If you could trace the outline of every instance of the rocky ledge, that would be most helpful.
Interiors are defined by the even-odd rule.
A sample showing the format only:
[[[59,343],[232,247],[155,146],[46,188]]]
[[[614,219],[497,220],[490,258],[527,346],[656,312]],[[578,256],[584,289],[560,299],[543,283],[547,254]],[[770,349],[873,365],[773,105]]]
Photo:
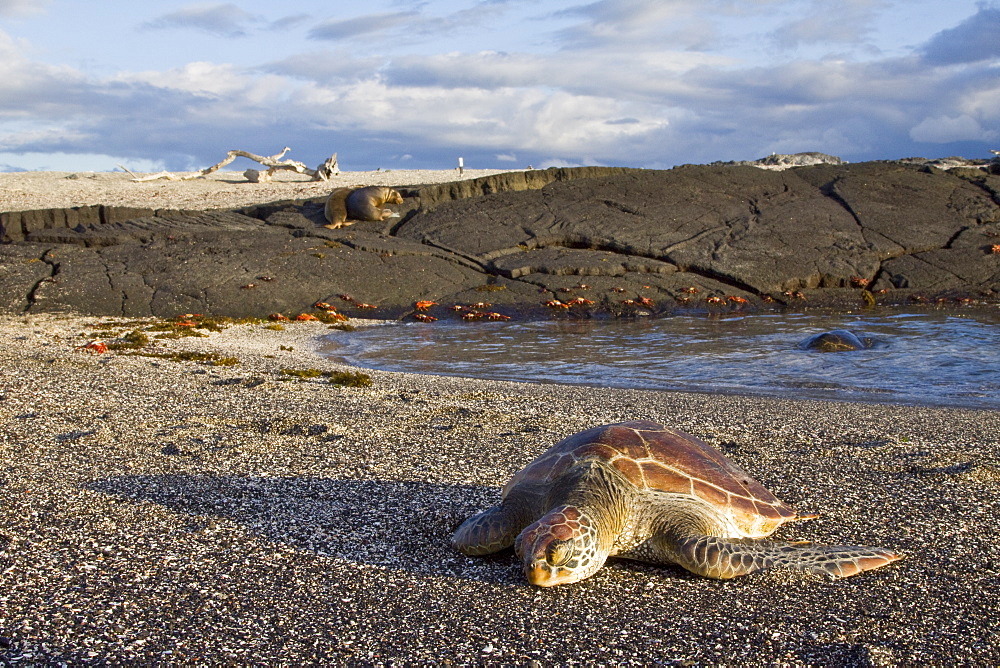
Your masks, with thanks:
[[[191,312],[239,317],[311,311],[317,301],[331,302],[348,315],[393,319],[415,316],[415,301],[433,301],[426,314],[443,319],[484,312],[516,317],[575,317],[671,313],[679,309],[746,310],[805,304],[845,307],[925,301],[1000,303],[1000,176],[976,167],[941,169],[929,164],[902,161],[849,164],[825,163],[774,171],[739,165],[684,166],[665,171],[593,167],[515,172],[442,185],[399,187],[404,199],[399,218],[331,230],[323,228],[322,199],[287,201],[232,210],[179,211],[97,206],[0,213],[0,313],[70,312],[97,315],[168,317]]]

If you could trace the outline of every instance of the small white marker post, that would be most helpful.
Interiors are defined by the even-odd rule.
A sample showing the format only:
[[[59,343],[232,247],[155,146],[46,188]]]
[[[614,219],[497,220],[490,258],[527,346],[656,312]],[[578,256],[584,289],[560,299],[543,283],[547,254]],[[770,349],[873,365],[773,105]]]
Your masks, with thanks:
[[[464,161],[463,157],[459,157],[458,160],[458,171],[460,176],[463,175],[464,167]]]

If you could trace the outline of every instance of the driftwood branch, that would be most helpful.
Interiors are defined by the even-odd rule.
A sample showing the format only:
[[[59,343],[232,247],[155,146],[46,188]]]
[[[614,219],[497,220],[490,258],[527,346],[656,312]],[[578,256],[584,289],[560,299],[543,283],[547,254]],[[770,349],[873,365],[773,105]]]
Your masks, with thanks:
[[[227,153],[227,157],[219,163],[194,174],[180,176],[166,171],[146,176],[139,176],[121,165],[117,165],[133,176],[133,181],[138,182],[152,181],[162,179],[181,181],[201,178],[210,174],[233,162],[238,157],[245,157],[269,168],[265,173],[258,170],[246,170],[245,175],[251,182],[269,181],[274,173],[279,170],[286,170],[308,175],[315,181],[325,181],[338,172],[337,157],[335,153],[316,169],[310,169],[301,162],[281,159],[291,148],[285,147],[280,153],[272,156],[263,156],[239,150],[232,150]]]

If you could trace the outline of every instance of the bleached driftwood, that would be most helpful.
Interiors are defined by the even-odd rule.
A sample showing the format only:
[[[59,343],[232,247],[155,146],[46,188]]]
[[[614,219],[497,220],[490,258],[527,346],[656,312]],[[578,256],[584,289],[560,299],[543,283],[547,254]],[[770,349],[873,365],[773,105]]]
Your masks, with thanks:
[[[336,152],[333,155],[317,167],[316,173],[314,176],[314,180],[327,180],[333,176],[338,175],[339,170]]]
[[[271,182],[271,173],[268,171],[262,171],[255,169],[246,169],[243,174],[250,183],[254,183]]]
[[[117,165],[133,176],[133,181],[142,182],[162,179],[173,180],[190,180],[204,177],[218,170],[234,161],[238,157],[244,157],[255,161],[269,168],[265,173],[258,170],[245,170],[244,175],[252,182],[259,182],[270,181],[271,177],[276,171],[283,170],[293,171],[311,176],[314,181],[325,181],[338,172],[337,157],[336,152],[314,170],[307,167],[301,162],[290,160],[282,160],[285,154],[292,149],[285,147],[280,153],[272,156],[263,156],[239,150],[232,150],[227,153],[227,157],[217,164],[196,173],[182,176],[166,171],[151,175],[139,176],[132,172],[122,165]]]

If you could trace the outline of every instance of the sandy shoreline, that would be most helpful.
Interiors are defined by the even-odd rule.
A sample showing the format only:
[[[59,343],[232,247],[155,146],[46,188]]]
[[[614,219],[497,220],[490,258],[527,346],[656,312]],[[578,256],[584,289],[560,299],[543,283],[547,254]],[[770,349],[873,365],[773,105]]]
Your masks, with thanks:
[[[136,183],[126,172],[0,172],[0,212],[97,205],[142,207],[157,209],[196,209],[233,208],[289,199],[304,199],[326,196],[336,187],[378,185],[396,186],[441,183],[472,179],[515,170],[480,170],[466,169],[461,176],[457,170],[399,170],[356,172],[343,172],[327,181],[312,181],[305,175],[278,171],[270,183],[249,183],[241,171],[218,171],[201,178],[183,181],[159,180]],[[178,176],[189,174],[179,171]]]
[[[339,388],[318,380],[281,382],[281,368],[346,369],[314,354],[324,324],[294,324],[279,332],[255,324],[158,344],[160,352],[203,351],[238,358],[233,367],[114,353],[94,355],[76,350],[95,330],[96,318],[33,316],[0,319],[0,495],[0,660],[36,663],[367,663],[410,662],[591,663],[888,665],[922,663],[982,665],[1000,661],[998,603],[989,594],[1000,582],[1000,413],[525,384],[374,372],[368,388]],[[709,440],[793,506],[822,515],[780,533],[786,539],[879,545],[905,553],[904,562],[840,582],[774,571],[720,583],[677,570],[617,562],[582,584],[542,591],[526,585],[511,554],[477,560],[455,554],[446,542],[454,524],[495,500],[509,475],[554,441],[588,426],[633,418],[660,419]],[[120,320],[120,333],[136,325]]]

